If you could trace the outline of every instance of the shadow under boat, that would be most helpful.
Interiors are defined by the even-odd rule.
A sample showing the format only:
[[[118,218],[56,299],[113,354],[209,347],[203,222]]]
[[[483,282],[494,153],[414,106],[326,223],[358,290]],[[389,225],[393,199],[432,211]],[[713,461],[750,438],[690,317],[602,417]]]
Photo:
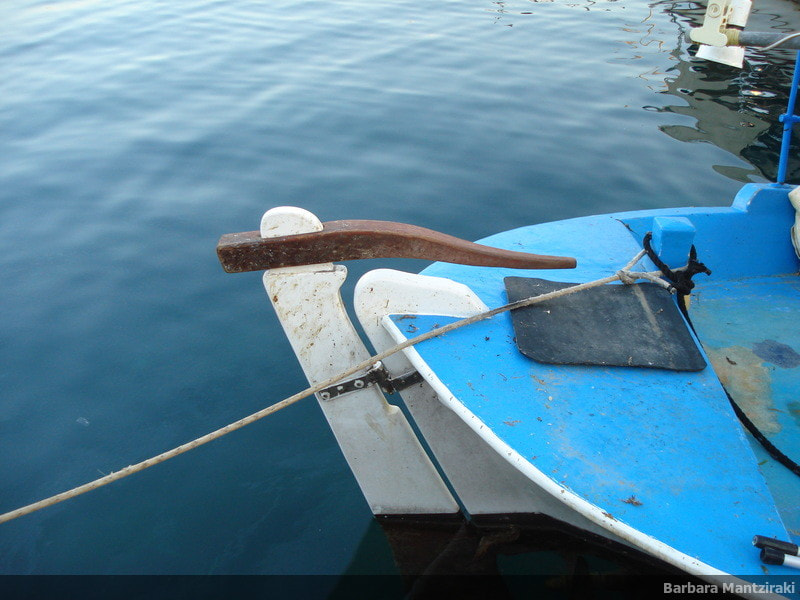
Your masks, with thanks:
[[[668,590],[710,590],[709,583],[688,575],[668,564],[633,548],[540,514],[484,515],[468,520],[460,514],[446,518],[415,518],[411,516],[380,516],[372,521],[347,570],[341,577],[329,598],[344,598],[368,591],[371,597],[392,598],[436,598],[455,595],[460,598],[581,598],[651,598]],[[718,588],[714,597],[736,598]]]

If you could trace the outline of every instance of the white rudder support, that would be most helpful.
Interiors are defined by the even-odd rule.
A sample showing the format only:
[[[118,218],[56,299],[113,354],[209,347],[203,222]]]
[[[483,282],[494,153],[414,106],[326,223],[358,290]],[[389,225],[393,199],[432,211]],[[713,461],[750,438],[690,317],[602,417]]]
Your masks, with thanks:
[[[446,514],[458,512],[458,506],[427,455],[400,409],[387,403],[383,393],[374,385],[326,400],[316,397],[355,477],[374,514]],[[308,380],[312,384],[325,380],[368,358],[370,354],[356,332],[344,308],[339,291],[348,271],[343,265],[322,264],[266,270],[263,280],[267,294]],[[323,225],[312,213],[292,206],[270,209],[262,218],[261,237],[271,237],[320,231]]]

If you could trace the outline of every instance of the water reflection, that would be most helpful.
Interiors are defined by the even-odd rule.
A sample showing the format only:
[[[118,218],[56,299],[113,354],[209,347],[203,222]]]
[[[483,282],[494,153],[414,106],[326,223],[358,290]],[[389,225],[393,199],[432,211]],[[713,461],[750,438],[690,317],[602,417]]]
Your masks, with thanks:
[[[775,180],[782,127],[778,119],[785,110],[794,58],[792,51],[778,50],[767,54],[758,50],[747,50],[743,70],[693,58],[696,46],[687,46],[682,35],[673,54],[680,57],[664,80],[666,88],[662,93],[678,97],[683,103],[644,107],[649,110],[688,116],[696,121],[694,125],[666,124],[660,127],[661,131],[680,141],[711,143],[752,164],[752,169],[728,166],[714,166],[716,171],[738,181]],[[772,2],[762,4],[754,10],[748,26],[753,30],[794,31],[800,24],[796,7],[789,3]],[[700,6],[688,7],[684,5],[670,3],[660,5],[684,31],[701,23],[704,8]],[[789,182],[800,182],[800,165],[791,165],[789,171]]]
[[[659,1],[650,3],[647,17],[633,19],[618,28],[620,49],[611,60],[617,62],[642,61],[642,71],[637,75],[654,94],[655,102],[642,106],[645,110],[689,118],[680,120],[670,116],[659,130],[680,142],[712,144],[749,163],[751,167],[720,165],[713,167],[717,172],[731,179],[741,182],[775,180],[782,129],[779,116],[785,112],[795,53],[779,49],[768,53],[753,49],[747,49],[743,70],[694,58],[697,48],[687,41],[688,30],[701,24],[706,2]],[[754,7],[747,28],[754,31],[792,32],[800,30],[800,7],[789,0],[762,0]],[[553,0],[499,1],[491,2],[496,22],[510,27],[544,8],[537,5],[557,3],[564,6],[596,11],[606,9],[614,0],[575,2]],[[800,183],[800,164],[790,164],[788,174],[789,183]]]
[[[595,10],[611,11],[608,5],[619,3],[619,0],[585,0],[578,2],[566,0],[491,0],[492,7],[486,10],[496,13],[495,21],[503,20],[505,25],[510,26],[514,25],[513,17],[517,15],[523,16],[535,14],[533,5],[544,5],[557,4],[571,8],[582,9],[586,11]],[[502,18],[507,16],[507,20]]]
[[[754,167],[750,169],[718,165],[715,170],[737,181],[753,181],[762,178],[774,180],[780,144],[781,125],[777,119],[786,107],[786,82],[791,76],[791,66],[786,59],[780,59],[779,64],[765,65],[746,64],[743,71],[736,73],[729,67],[711,63],[682,61],[676,65],[674,75],[665,80],[668,89],[664,92],[680,98],[687,104],[645,108],[689,116],[697,122],[693,125],[661,125],[660,130],[679,141],[711,143],[749,162]],[[789,175],[797,178],[796,167]]]

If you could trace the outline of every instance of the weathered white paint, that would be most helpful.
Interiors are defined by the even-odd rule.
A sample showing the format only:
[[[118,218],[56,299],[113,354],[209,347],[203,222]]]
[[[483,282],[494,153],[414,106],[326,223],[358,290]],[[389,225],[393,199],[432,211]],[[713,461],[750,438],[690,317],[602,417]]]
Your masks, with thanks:
[[[458,506],[413,432],[403,413],[396,407],[387,403],[381,391],[373,386],[326,401],[318,400],[327,420],[370,507],[374,514],[437,514],[458,512]],[[356,332],[343,306],[339,290],[347,275],[345,266],[327,264],[273,269],[264,273],[264,287],[310,384],[322,381],[368,358],[370,354]],[[261,237],[272,237],[322,230],[322,224],[312,213],[292,206],[270,209],[264,216],[261,225]]]

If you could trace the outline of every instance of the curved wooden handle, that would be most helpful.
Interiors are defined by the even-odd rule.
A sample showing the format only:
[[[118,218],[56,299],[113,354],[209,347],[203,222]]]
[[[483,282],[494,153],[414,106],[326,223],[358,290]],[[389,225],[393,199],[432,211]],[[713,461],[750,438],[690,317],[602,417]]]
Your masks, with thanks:
[[[225,271],[231,273],[368,258],[412,258],[469,265],[526,269],[553,269],[576,268],[575,258],[539,255],[499,249],[470,242],[422,227],[394,222],[363,220],[344,220],[323,223],[323,231],[262,239],[258,231],[222,235],[217,246],[217,254]]]

